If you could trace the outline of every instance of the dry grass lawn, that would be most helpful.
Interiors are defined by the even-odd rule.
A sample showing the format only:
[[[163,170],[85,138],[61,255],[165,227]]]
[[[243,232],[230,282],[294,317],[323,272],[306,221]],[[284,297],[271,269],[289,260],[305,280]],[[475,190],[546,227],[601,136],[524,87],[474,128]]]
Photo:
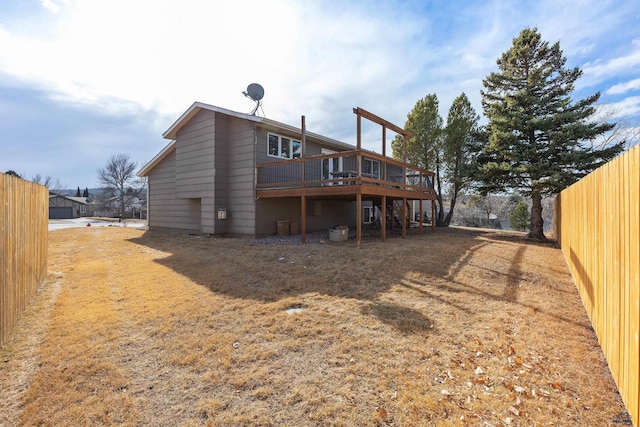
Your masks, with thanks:
[[[631,424],[558,248],[526,242],[513,234],[452,229],[403,239],[367,240],[359,250],[351,243],[269,245],[248,241],[165,234],[122,228],[94,227],[50,232],[49,278],[0,353],[0,426],[30,425],[341,426],[606,426]],[[301,312],[287,314],[289,308],[300,308]]]

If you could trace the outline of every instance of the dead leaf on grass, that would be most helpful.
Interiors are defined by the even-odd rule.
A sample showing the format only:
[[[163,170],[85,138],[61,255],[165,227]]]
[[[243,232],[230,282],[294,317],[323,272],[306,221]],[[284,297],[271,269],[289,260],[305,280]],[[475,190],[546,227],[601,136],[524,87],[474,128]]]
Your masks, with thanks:
[[[552,382],[554,383],[550,383],[550,386],[555,389],[562,391],[564,391],[564,387],[558,382]]]

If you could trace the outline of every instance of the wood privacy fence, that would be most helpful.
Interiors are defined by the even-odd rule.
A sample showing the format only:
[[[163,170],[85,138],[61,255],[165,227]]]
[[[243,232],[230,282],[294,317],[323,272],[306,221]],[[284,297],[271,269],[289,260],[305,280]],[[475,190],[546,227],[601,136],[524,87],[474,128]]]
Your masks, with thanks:
[[[20,315],[34,296],[37,288],[45,280],[47,273],[48,233],[48,191],[46,187],[11,176],[0,173],[0,347],[4,344]]]
[[[555,207],[555,225],[557,237],[609,366],[635,426],[640,426],[639,412],[640,316],[640,252],[640,217],[639,213],[640,171],[640,145],[596,170],[558,195]]]

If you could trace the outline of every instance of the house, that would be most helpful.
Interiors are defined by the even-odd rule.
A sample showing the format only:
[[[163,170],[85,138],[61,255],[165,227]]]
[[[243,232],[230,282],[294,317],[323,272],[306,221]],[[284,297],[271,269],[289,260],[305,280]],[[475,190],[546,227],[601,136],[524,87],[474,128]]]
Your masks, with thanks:
[[[67,219],[87,216],[87,202],[85,197],[73,197],[50,193],[49,196],[49,219]]]
[[[103,217],[117,217],[121,212],[120,206],[121,200],[119,196],[112,196],[114,197],[94,199],[89,205],[89,210],[92,211],[94,216]],[[124,197],[124,202],[125,206],[124,213],[124,218],[141,218],[145,216],[146,210],[146,196],[140,196],[133,194],[126,194]]]
[[[139,176],[148,178],[148,221],[150,230],[170,230],[232,236],[259,236],[275,234],[279,225],[289,224],[292,231],[300,229],[303,242],[308,231],[326,230],[337,225],[356,227],[359,244],[361,227],[367,222],[385,224],[391,217],[401,218],[403,236],[409,224],[411,200],[426,201],[434,201],[433,173],[386,156],[386,129],[407,137],[411,135],[402,129],[362,109],[356,109],[358,142],[356,146],[306,131],[304,116],[300,128],[265,118],[236,112],[196,101],[162,135],[172,141],[138,172]],[[382,155],[361,148],[361,122],[362,118],[382,126]],[[380,228],[384,240],[386,227]]]

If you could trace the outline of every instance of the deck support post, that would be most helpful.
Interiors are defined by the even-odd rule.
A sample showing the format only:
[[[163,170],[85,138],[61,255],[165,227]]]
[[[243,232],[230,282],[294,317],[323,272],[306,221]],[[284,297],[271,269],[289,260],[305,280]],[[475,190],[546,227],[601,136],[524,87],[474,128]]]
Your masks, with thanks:
[[[423,199],[420,199],[419,202],[419,234],[422,235],[423,233],[423,213],[422,215],[423,209]]]
[[[301,243],[306,243],[306,196],[302,195],[301,198]]]
[[[305,158],[306,140],[306,122],[305,117],[303,114],[301,117],[301,158]],[[305,186],[306,176],[306,162],[303,161],[301,165],[301,176],[303,184],[303,188]]]
[[[359,249],[361,245],[362,220],[362,196],[359,192],[356,195],[356,206],[357,211],[356,216],[356,233],[357,245]]]
[[[386,235],[387,209],[387,198],[384,194],[382,197],[381,216],[381,234],[383,243],[386,239]]]
[[[406,239],[407,233],[407,198],[403,196],[402,203],[403,203],[402,208],[402,237]]]

